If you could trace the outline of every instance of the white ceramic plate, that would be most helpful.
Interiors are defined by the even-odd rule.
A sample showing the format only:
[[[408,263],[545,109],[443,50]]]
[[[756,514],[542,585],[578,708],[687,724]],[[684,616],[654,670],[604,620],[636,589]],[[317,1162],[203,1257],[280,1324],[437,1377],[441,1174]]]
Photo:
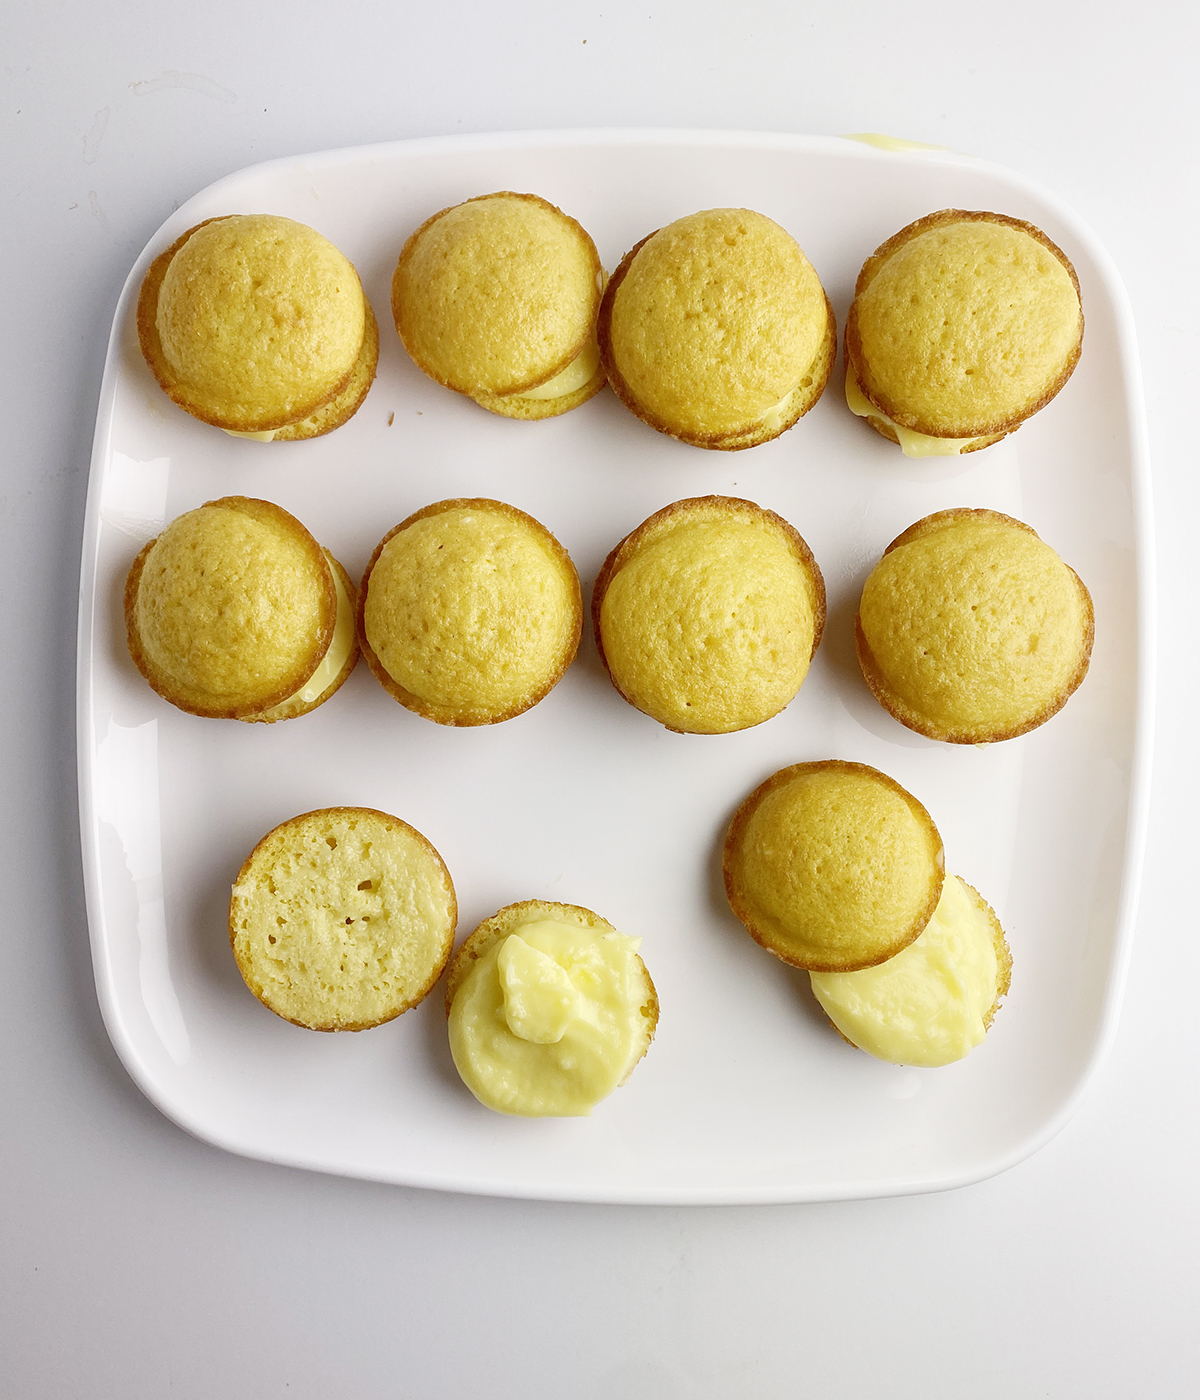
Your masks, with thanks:
[[[133,269],[116,313],[98,415],[82,560],[78,703],[82,843],[97,989],[109,1033],[130,1074],[162,1111],[196,1135],[251,1157],[380,1180],[492,1194],[624,1202],[797,1201],[949,1188],[1000,1171],[1044,1143],[1068,1117],[1114,1030],[1133,920],[1147,794],[1151,664],[1148,468],[1131,320],[1117,275],[1093,236],[1051,196],[1012,174],[948,152],[882,150],[852,140],[752,134],[615,131],[418,140],[279,161],[240,172],[203,191],[168,219]],[[422,377],[390,329],[389,281],[403,238],[436,209],[502,188],[537,192],[578,217],[610,267],[645,233],[701,207],[749,206],[792,231],[819,271],[842,325],[859,264],[886,236],[942,206],[995,209],[1034,221],[1066,250],[1079,272],[1088,327],[1080,367],[1056,401],[1005,443],[957,461],[910,462],[846,411],[839,368],[819,405],[778,441],[734,455],[690,449],[645,428],[606,391],[576,412],[541,424],[498,419]],[[777,718],[743,734],[704,738],[673,735],[625,704],[608,683],[589,636],[563,683],[533,711],[497,727],[442,729],[401,709],[361,666],[331,703],[301,720],[268,727],[195,719],[158,700],[127,658],[121,615],[122,582],[137,549],[175,515],[225,493],[266,496],[298,515],[357,577],[382,534],[421,505],[450,496],[499,497],[535,514],[566,544],[587,587],[613,543],[664,503],[710,492],[750,497],[793,521],[815,552],[830,592],[827,634],[800,696]],[[458,888],[462,936],[503,904],[533,897],[586,905],[642,941],[663,1007],[656,1041],[630,1081],[587,1119],[523,1121],[489,1113],[461,1087],[449,1058],[440,988],[419,1008],[371,1033],[316,1035],[274,1018],[244,989],[229,952],[225,915],[231,878],[260,835],[300,811],[337,804],[376,806],[407,819],[440,849]],[[894,776],[929,808],[945,840],[948,864],[990,900],[1008,933],[1015,963],[1011,993],[983,1047],[950,1068],[924,1071],[881,1064],[841,1042],[815,1006],[806,979],[755,947],[724,904],[718,854],[730,814],[746,793],[783,764],[832,756],[868,762]],[[853,661],[852,622],[863,579],[886,544],[921,515],[958,505],[994,507],[1031,523],[1081,575],[1096,601],[1096,644],[1089,677],[1061,714],[1033,734],[988,749],[941,745],[912,735],[875,706]],[[310,443],[266,445],[232,439],[173,408],[142,364],[133,323],[137,289],[149,259],[194,222],[228,212],[278,212],[316,226],[355,261],[382,325],[379,378],[347,427]]]

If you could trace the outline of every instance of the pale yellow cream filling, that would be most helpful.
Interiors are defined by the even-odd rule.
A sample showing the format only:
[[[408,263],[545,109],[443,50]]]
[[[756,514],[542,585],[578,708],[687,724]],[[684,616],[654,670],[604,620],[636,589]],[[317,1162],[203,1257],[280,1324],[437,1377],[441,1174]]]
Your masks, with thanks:
[[[601,931],[549,919],[531,921],[493,946],[477,961],[455,995],[449,1017],[450,1046],[455,1065],[468,1088],[486,1107],[515,1116],[585,1116],[623,1081],[646,1035],[641,1010],[646,984],[636,954],[641,941],[616,932]]]
[[[924,151],[947,151],[951,148],[891,136],[880,133],[860,133],[848,134],[842,139],[853,140],[883,150],[893,152]]]
[[[849,366],[845,378],[845,394],[847,405],[854,414],[863,417],[874,417],[884,422],[895,431],[904,455],[912,458],[959,455],[980,438],[943,438],[918,433],[897,424],[885,413],[867,400]]]
[[[257,441],[268,442],[273,440],[277,430],[253,431],[245,431],[222,429],[226,434],[234,437]]]
[[[778,433],[783,427],[787,420],[789,410],[799,386],[790,391],[776,404],[767,410],[762,419],[762,426],[767,432]]]
[[[883,1061],[923,1067],[938,1067],[962,1058],[985,1038],[985,1019],[997,997],[999,971],[991,921],[956,877],[947,873],[937,910],[917,941],[881,965],[852,973],[810,973],[814,994],[839,1031],[855,1045]]]
[[[311,704],[317,700],[333,685],[349,657],[355,640],[355,625],[354,610],[338,570],[331,567],[337,595],[337,615],[333,637],[322,660],[308,681],[296,692],[278,705],[262,713],[268,717],[275,715],[298,700],[305,704]]]
[[[600,355],[598,344],[594,334],[581,352],[564,370],[542,385],[522,392],[514,397],[540,401],[550,400],[573,393],[587,385],[598,371]]]

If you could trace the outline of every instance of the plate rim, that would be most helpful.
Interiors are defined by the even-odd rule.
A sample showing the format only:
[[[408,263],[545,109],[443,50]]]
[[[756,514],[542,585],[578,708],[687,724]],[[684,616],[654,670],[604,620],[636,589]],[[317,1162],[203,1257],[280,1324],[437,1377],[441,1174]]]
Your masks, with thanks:
[[[944,148],[885,150],[852,136],[680,127],[571,127],[422,136],[283,156],[241,167],[205,185],[161,222],[133,263],[114,308],[97,408],[81,546],[76,645],[76,740],[78,801],[85,902],[96,989],[104,1025],[119,1059],[140,1090],[166,1117],[194,1137],[241,1156],[285,1166],[398,1185],[496,1197],[624,1205],[779,1204],[903,1196],[956,1189],[1000,1174],[1042,1149],[1073,1118],[1113,1046],[1132,955],[1149,817],[1156,685],[1156,580],[1151,468],[1144,392],[1133,313],[1117,267],[1088,224],[1052,190],[1011,168]],[[778,1183],[614,1188],[491,1181],[463,1173],[405,1171],[402,1176],[347,1169],[298,1154],[271,1153],[201,1123],[157,1083],[126,1030],[109,961],[103,901],[94,764],[93,643],[98,616],[97,569],[100,541],[100,491],[112,436],[122,336],[133,297],[151,258],[188,218],[189,207],[235,181],[278,169],[346,163],[384,154],[474,153],[519,148],[562,148],[574,145],[596,148],[693,146],[830,154],[864,160],[904,160],[968,166],[1026,192],[1052,210],[1086,249],[1101,277],[1116,324],[1119,365],[1129,404],[1130,478],[1136,558],[1136,663],[1125,842],[1112,948],[1094,1042],[1072,1090],[1039,1127],[1006,1151],[971,1169],[853,1183],[852,1188],[788,1188]]]

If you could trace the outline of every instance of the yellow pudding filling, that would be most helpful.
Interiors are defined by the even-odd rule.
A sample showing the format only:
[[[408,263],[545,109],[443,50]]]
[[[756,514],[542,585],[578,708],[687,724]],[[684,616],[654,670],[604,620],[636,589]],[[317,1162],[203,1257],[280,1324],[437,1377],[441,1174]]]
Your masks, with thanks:
[[[946,147],[887,135],[882,133],[865,132],[859,133],[847,134],[843,139],[856,141],[886,151],[897,153],[915,151],[949,151]]]
[[[347,661],[355,642],[355,617],[353,605],[347,593],[337,568],[331,568],[337,595],[337,613],[334,634],[322,660],[313,674],[298,691],[279,704],[263,712],[261,718],[272,718],[297,701],[309,706],[317,701],[336,681]]]
[[[961,1059],[983,1040],[1001,988],[1002,971],[995,941],[996,928],[982,904],[957,877],[947,873],[936,911],[919,937],[903,951],[878,966],[848,973],[810,973],[814,995],[839,1031],[856,1046],[883,1061],[934,1068]]]
[[[848,366],[845,381],[845,394],[847,405],[856,416],[878,419],[894,431],[905,456],[912,458],[959,455],[981,439],[976,437],[964,438],[945,438],[922,434],[901,426],[868,400],[862,391],[852,370]]]
[[[771,433],[777,433],[782,430],[788,420],[790,408],[800,385],[797,385],[777,403],[766,411],[761,420],[762,428]]]
[[[599,347],[594,333],[578,356],[563,370],[545,383],[535,388],[526,390],[512,397],[541,401],[551,400],[573,393],[587,385],[595,375],[599,367],[600,357]]]
[[[241,438],[255,441],[268,442],[274,439],[277,429],[261,431],[243,431],[227,429],[222,429],[227,435],[237,438]]]
[[[645,973],[637,956],[640,940],[615,932],[597,930],[538,917],[492,945],[471,968],[455,995],[448,1015],[451,1056],[465,1084],[485,1107],[516,1116],[584,1116],[621,1084],[645,1045]]]

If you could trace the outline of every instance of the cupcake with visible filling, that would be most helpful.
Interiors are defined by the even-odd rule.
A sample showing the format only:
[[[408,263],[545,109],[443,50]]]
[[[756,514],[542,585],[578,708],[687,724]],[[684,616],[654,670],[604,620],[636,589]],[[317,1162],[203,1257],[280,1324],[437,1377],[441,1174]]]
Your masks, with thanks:
[[[715,209],[685,217],[649,235],[628,252],[606,288],[597,325],[601,358],[611,386],[628,408],[650,426],[695,447],[728,450],[752,447],[782,434],[813,406],[824,390],[837,346],[833,313],[815,270],[794,239],[770,218],[746,209]]]
[[[727,733],[759,724],[781,711],[798,692],[820,639],[826,615],[823,577],[805,541],[787,521],[750,501],[712,496],[678,501],[651,516],[610,552],[593,589],[592,612],[597,648],[616,689],[631,704],[674,731],[689,733]]]
[[[1028,525],[995,511],[963,508],[940,511],[917,522],[891,543],[864,586],[856,624],[856,644],[860,668],[876,700],[901,723],[927,737],[953,743],[986,743],[1012,738],[1034,729],[1057,713],[1086,676],[1094,637],[1093,603],[1083,582]]]
[[[294,1024],[321,1031],[365,1030],[390,1020],[419,1003],[433,987],[451,952],[457,916],[455,893],[449,874],[436,849],[410,825],[391,815],[371,809],[344,807],[311,812],[287,821],[262,838],[245,861],[231,890],[229,929],[234,958],[249,989],[269,1009]]]
[[[524,1117],[583,1116],[625,1082],[650,1045],[659,1017],[655,987],[638,952],[641,940],[621,933],[597,914],[578,906],[527,900],[504,908],[481,924],[454,955],[448,978],[446,1005],[452,1059],[465,1084],[482,1104],[498,1112]]]
[[[392,308],[398,335],[416,366],[438,383],[466,395],[493,413],[516,418],[539,419],[560,415],[589,400],[604,384],[594,332],[604,275],[594,243],[577,221],[539,196],[503,191],[475,198],[436,213],[409,236],[401,252],[392,282]]]
[[[542,524],[513,506],[489,499],[450,499],[423,508],[390,531],[375,549],[360,585],[358,627],[361,648],[374,675],[398,703],[437,723],[465,726],[495,723],[519,715],[545,697],[566,671],[577,650],[583,620],[579,579],[567,552]]]
[[[862,267],[845,327],[846,397],[850,409],[910,456],[955,455],[996,443],[1049,402],[1064,386],[1079,358],[1084,326],[1077,275],[1068,258],[1041,230],[1023,221],[991,212],[951,210],[935,212],[907,226],[879,247]]]
[[[848,972],[884,963],[916,940],[932,917],[942,893],[944,860],[941,836],[923,805],[891,778],[868,765],[834,760],[793,765],[776,773],[748,796],[735,813],[724,847],[723,870],[729,905],[755,941],[789,965],[820,972]]]
[[[814,995],[841,1035],[852,1044],[879,1059],[905,1065],[935,1067],[958,1061],[983,1041],[1011,981],[1011,958],[1005,935],[992,909],[970,885],[948,872],[935,913],[917,939],[897,955],[878,966],[851,972],[809,974]]]
[[[150,265],[139,294],[137,324],[142,353],[164,392],[185,411],[234,435],[264,440],[304,439],[330,432],[357,412],[374,378],[378,353],[378,327],[353,265],[333,244],[308,226],[275,215],[236,215],[208,220],[190,229]]]
[[[273,502],[227,496],[178,517],[142,549],[130,569],[123,599],[129,652],[142,675],[159,695],[187,713],[205,717],[271,722],[306,714],[330,698],[347,679],[359,655],[354,625],[356,589],[341,565],[298,520]]]

